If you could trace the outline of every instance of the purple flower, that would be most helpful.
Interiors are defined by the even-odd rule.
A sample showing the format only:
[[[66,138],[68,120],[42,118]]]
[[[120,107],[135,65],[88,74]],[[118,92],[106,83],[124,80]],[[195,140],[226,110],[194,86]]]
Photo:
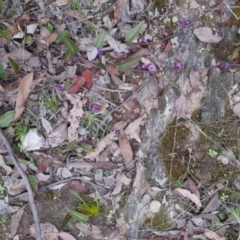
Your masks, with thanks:
[[[146,69],[148,66],[145,62],[141,67],[142,69]]]
[[[150,72],[152,72],[156,71],[156,66],[152,63],[147,66],[149,67],[147,67]]]
[[[87,135],[83,135],[82,138],[83,141],[86,141],[88,139]]]
[[[227,61],[224,65],[224,68],[227,69],[231,66],[230,65]]]
[[[182,65],[178,60],[175,64],[175,68],[180,70],[181,68],[182,70]]]
[[[98,49],[98,53],[96,54],[101,55],[103,54],[103,50],[102,49]]]
[[[179,26],[184,27],[188,25],[188,24],[187,20],[183,18],[184,19],[180,19],[178,22]]]
[[[56,88],[57,91],[63,91],[63,89],[64,89],[62,85],[58,85]]]
[[[95,104],[93,104],[92,109],[92,111],[96,113],[97,111],[98,113],[101,108],[99,105]]]
[[[144,37],[142,37],[142,43],[147,43],[147,39]]]

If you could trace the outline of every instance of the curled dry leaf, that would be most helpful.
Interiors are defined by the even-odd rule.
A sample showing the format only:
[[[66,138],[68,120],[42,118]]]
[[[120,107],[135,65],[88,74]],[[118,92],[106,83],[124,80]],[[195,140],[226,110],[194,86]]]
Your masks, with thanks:
[[[185,197],[189,199],[193,202],[199,207],[203,206],[202,205],[198,197],[194,194],[193,194],[188,190],[180,188],[176,188],[175,190],[179,193]]]
[[[86,80],[83,76],[80,75],[76,75],[74,78],[72,86],[70,87],[68,91],[70,94],[74,94],[78,93],[81,87],[85,84]]]
[[[30,20],[31,20],[29,15],[27,14],[23,14],[23,16],[22,14],[18,20],[18,23],[17,23],[19,31],[22,32],[25,30],[26,24],[27,26],[30,22]]]
[[[91,71],[89,70],[84,70],[81,75],[85,78],[87,87],[91,88],[93,85],[93,76]]]
[[[194,181],[189,177],[184,183],[184,187],[186,188],[194,194],[200,199],[200,193]]]
[[[63,164],[62,162],[58,160],[53,158],[54,157],[43,155],[44,154],[40,154],[38,157],[38,159],[37,163],[38,169],[40,172],[44,172],[46,171],[48,167],[55,167],[57,168],[62,166]]]
[[[42,223],[40,224],[41,232],[43,240],[58,240],[58,236],[59,232],[57,228],[52,224],[48,222],[46,223]],[[36,238],[35,225],[34,223],[32,226],[31,224],[30,230],[30,234],[31,236]]]
[[[131,162],[133,159],[133,154],[132,149],[129,142],[126,134],[124,130],[122,128],[119,132],[119,144],[121,153],[124,159],[127,163]]]
[[[24,105],[27,100],[31,90],[31,88],[33,81],[33,74],[32,72],[28,74],[21,80],[21,81],[18,88],[18,92],[17,97],[15,109],[15,120],[20,117],[23,112],[25,108]]]
[[[109,74],[113,74],[117,76],[120,76],[120,74],[117,68],[112,65],[108,64],[106,64],[106,69]]]
[[[215,35],[213,35],[212,29],[208,27],[199,27],[194,30],[194,34],[196,35],[199,40],[205,43],[216,43],[220,42],[223,38],[219,36]]]
[[[86,17],[85,17],[76,10],[68,10],[63,13],[66,15],[77,19],[81,22],[84,22],[82,23],[89,25],[87,24],[91,24],[86,20]]]
[[[24,212],[24,210],[26,206],[26,205],[22,207],[17,211],[17,213],[12,217],[11,226],[10,224],[10,229],[12,237],[16,235],[15,234],[17,233],[17,230],[19,226],[22,216]]]
[[[56,41],[58,34],[54,32],[55,33],[52,33],[48,36],[43,39],[43,42],[44,40],[47,44],[51,44]]]

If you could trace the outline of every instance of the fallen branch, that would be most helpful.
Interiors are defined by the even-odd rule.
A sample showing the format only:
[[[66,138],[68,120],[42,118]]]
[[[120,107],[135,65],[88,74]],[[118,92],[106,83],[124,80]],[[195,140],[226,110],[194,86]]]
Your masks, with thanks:
[[[18,161],[15,157],[12,149],[2,130],[0,128],[0,137],[3,141],[14,164],[17,170],[20,174],[26,185],[26,188],[28,192],[30,207],[32,212],[35,225],[36,236],[36,240],[42,240],[41,233],[40,224],[36,207],[33,194],[28,178]]]

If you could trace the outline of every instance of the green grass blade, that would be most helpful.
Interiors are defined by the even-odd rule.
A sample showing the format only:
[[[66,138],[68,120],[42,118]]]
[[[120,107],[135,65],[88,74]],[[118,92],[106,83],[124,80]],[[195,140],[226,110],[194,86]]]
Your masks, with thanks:
[[[103,46],[106,34],[106,33],[107,32],[104,31],[100,32],[100,33],[97,37],[94,43],[94,46],[98,49],[102,48]]]
[[[0,13],[2,13],[3,7],[3,0],[0,0]]]
[[[70,31],[64,30],[60,32],[59,31],[58,36],[56,40],[57,43],[62,42],[65,38],[69,37],[70,33],[68,32]]]
[[[0,115],[0,128],[4,128],[9,126],[13,121],[15,116],[15,111],[13,110],[9,111],[4,113],[5,114]]]
[[[138,24],[125,35],[125,40],[128,42],[130,42],[136,38],[140,32],[141,29],[144,23],[144,21],[142,21]]]
[[[77,53],[79,52],[79,48],[78,47],[70,38],[67,37],[63,39],[64,44],[65,44],[68,49],[68,51],[72,54]]]
[[[121,71],[121,72],[126,70],[137,64],[140,60],[142,58],[138,57],[140,58],[131,59],[118,64],[116,66],[119,71]]]
[[[3,65],[0,61],[0,80],[6,80],[7,79],[7,75]]]
[[[38,183],[36,177],[33,175],[29,175],[29,177],[28,177],[30,185],[33,191],[36,193],[38,188]]]
[[[11,40],[12,38],[11,34],[10,33],[7,29],[1,28],[0,29],[0,35],[7,40]]]
[[[10,66],[13,70],[15,74],[16,73],[20,70],[20,67],[18,63],[12,59],[13,58],[8,57],[8,61],[10,65]]]
[[[90,218],[86,215],[73,210],[68,210],[68,212],[72,217],[78,221],[83,223],[87,223],[87,222],[89,219]]]

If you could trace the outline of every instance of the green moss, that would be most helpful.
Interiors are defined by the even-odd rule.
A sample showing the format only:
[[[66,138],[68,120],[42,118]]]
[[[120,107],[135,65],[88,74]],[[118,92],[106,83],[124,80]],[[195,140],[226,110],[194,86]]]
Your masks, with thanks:
[[[175,123],[171,123],[166,129],[166,131],[160,142],[159,148],[160,160],[163,164],[165,167],[166,173],[168,174],[169,178],[175,181],[179,179],[180,177],[186,173],[186,167],[183,162],[184,159],[186,155],[186,152],[185,145],[188,139],[189,135],[189,130],[184,127],[185,126],[179,126],[173,124]]]
[[[162,230],[167,229],[173,226],[173,224],[171,220],[170,220],[168,216],[169,216],[169,211],[166,209],[162,207],[161,206],[160,210],[155,216],[152,221],[152,227],[153,229]]]

